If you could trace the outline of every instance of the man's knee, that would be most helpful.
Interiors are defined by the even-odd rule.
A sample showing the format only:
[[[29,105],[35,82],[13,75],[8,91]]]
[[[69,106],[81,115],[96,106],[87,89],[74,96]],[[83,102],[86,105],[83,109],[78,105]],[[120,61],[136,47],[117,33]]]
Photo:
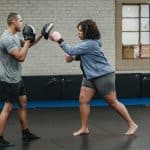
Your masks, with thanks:
[[[20,96],[19,99],[19,107],[25,109],[26,109],[27,105],[27,97],[25,96]]]
[[[19,103],[19,107],[22,109],[26,109],[27,107],[27,101],[24,101]]]
[[[12,113],[11,112],[13,108],[13,104],[9,103],[6,103],[3,108],[3,111],[8,113]]]

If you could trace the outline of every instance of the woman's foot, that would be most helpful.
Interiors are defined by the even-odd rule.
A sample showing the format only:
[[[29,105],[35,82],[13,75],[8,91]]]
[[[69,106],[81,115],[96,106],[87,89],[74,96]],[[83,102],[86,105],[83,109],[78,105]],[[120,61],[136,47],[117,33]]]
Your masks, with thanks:
[[[89,130],[87,129],[80,129],[72,134],[74,135],[72,136],[77,136],[87,134],[89,134]]]
[[[128,130],[125,134],[126,135],[133,135],[136,131],[138,129],[138,125],[136,125],[135,123],[131,125]]]

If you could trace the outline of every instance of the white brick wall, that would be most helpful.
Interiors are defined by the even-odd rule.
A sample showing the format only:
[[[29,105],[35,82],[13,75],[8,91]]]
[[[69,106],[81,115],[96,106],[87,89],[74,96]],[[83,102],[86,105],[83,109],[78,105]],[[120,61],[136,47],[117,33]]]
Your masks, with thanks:
[[[6,19],[9,12],[19,12],[22,16],[24,20],[24,23],[28,23],[33,25],[36,29],[38,33],[41,29],[42,25],[50,21],[53,21],[55,25],[55,29],[61,32],[66,42],[70,43],[72,45],[78,44],[79,40],[76,34],[76,26],[78,22],[85,19],[90,18],[94,19],[97,23],[101,32],[102,36],[103,46],[104,52],[109,61],[112,65],[115,70],[115,0],[0,0],[0,32],[1,34],[6,27]],[[23,75],[49,75],[72,74],[81,74],[79,66],[79,62],[74,62],[70,64],[65,63],[64,58],[64,53],[59,47],[56,43],[42,39],[39,43],[30,49],[29,53],[27,58],[23,64]]]

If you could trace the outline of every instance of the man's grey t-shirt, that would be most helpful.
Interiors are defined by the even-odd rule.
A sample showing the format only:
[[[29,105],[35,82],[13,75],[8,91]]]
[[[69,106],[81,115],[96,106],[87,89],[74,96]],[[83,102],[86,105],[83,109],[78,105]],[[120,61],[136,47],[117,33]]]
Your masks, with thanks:
[[[16,83],[20,81],[21,79],[21,69],[22,71],[21,63],[10,54],[14,49],[22,48],[21,47],[21,43],[19,38],[16,33],[15,35],[11,33],[7,30],[6,29],[0,38],[0,81],[3,81],[11,83]]]

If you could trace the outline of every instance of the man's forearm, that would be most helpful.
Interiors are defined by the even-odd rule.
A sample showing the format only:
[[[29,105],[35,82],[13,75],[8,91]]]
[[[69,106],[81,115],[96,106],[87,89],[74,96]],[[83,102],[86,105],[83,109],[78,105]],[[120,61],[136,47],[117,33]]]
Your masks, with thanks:
[[[40,33],[38,33],[35,38],[35,41],[34,42],[30,44],[30,48],[31,47],[39,42],[39,40],[44,36]]]

